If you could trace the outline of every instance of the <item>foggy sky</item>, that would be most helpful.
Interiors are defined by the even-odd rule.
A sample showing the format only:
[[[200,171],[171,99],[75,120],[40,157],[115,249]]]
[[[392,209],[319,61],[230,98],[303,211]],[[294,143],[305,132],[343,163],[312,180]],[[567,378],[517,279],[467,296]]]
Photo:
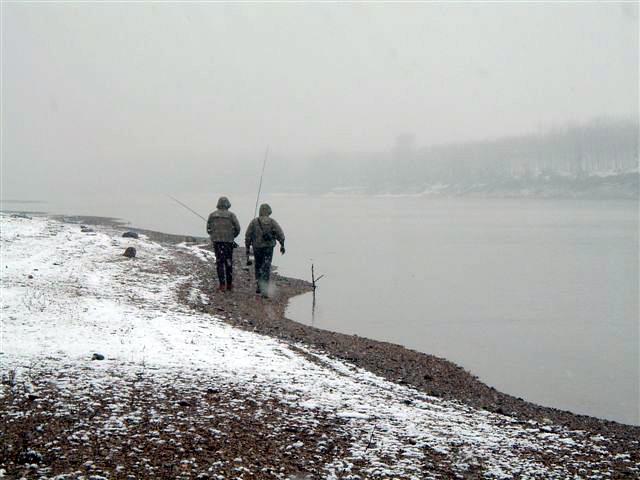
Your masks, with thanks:
[[[137,174],[150,172],[146,181],[153,181],[153,167],[168,163],[195,170],[200,165],[260,158],[267,144],[277,154],[295,158],[323,151],[367,151],[388,149],[399,134],[412,133],[419,145],[493,138],[531,132],[602,116],[638,117],[638,9],[636,4],[530,4],[241,4],[71,4],[2,4],[2,198],[61,188],[106,188],[101,179],[119,179],[127,169]]]

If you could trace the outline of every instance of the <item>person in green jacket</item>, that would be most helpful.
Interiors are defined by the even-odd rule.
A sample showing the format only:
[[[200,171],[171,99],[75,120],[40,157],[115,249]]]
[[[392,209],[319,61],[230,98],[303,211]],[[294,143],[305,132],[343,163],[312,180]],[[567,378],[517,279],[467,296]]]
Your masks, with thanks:
[[[246,231],[245,238],[245,243],[247,259],[247,264],[249,264],[249,258],[250,250],[253,246],[253,252],[255,264],[256,293],[268,296],[268,290],[273,253],[273,249],[276,245],[276,241],[280,243],[280,250],[281,254],[285,254],[285,237],[282,229],[275,219],[270,217],[272,210],[270,206],[265,203],[260,206],[259,211],[259,216],[251,221]]]
[[[235,244],[234,239],[240,234],[240,226],[236,215],[229,210],[231,203],[227,197],[221,196],[218,201],[216,210],[209,215],[207,223],[207,232],[212,242],[216,259],[216,266],[219,283],[219,291],[233,290],[233,252]]]

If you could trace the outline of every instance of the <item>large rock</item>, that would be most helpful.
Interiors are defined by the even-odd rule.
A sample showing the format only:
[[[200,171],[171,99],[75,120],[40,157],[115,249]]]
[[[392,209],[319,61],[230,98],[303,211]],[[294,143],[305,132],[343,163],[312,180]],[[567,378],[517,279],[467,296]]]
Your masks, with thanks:
[[[122,237],[127,238],[131,238],[138,239],[139,237],[138,233],[132,231],[128,231],[124,233],[123,233]]]
[[[129,247],[127,248],[126,248],[123,254],[123,256],[130,258],[132,258],[136,257],[136,249],[133,247]]]

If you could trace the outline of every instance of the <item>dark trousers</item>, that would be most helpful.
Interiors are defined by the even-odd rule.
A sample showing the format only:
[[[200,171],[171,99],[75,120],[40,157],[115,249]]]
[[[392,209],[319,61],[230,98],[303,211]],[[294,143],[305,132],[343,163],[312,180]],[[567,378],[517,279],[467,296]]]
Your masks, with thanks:
[[[232,273],[233,273],[233,242],[214,242],[213,246],[216,259],[216,268],[219,281],[221,285],[232,285],[233,281]]]
[[[265,292],[270,278],[271,266],[273,254],[273,247],[265,247],[261,248],[254,248],[255,276],[258,285],[263,292]]]

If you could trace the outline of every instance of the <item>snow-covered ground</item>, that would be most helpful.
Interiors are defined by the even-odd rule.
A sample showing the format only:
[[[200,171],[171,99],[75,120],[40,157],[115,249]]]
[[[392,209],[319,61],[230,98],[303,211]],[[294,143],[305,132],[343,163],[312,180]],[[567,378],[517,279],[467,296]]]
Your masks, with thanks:
[[[117,401],[127,402],[132,393],[123,378],[143,374],[153,384],[175,383],[177,387],[242,391],[259,404],[274,400],[298,413],[297,422],[313,430],[318,415],[333,419],[350,441],[349,452],[316,466],[320,478],[348,478],[354,464],[365,478],[440,478],[443,470],[433,465],[434,454],[449,471],[462,476],[471,471],[488,478],[598,478],[607,478],[612,461],[629,463],[630,471],[640,472],[625,456],[609,456],[607,438],[564,429],[556,425],[523,422],[434,398],[394,383],[300,345],[290,345],[265,336],[232,328],[217,317],[197,312],[178,301],[177,291],[188,279],[165,267],[185,248],[160,245],[145,238],[125,239],[103,227],[88,233],[81,232],[79,225],[62,223],[46,217],[20,218],[1,214],[1,266],[2,318],[0,352],[1,372],[4,380],[0,396],[7,396],[10,388],[20,382],[27,385],[23,395],[37,395],[43,384],[30,382],[30,378],[50,377],[47,388],[56,392],[57,409],[64,414],[66,400],[99,391],[116,390],[114,404],[97,426],[100,436],[126,432],[137,418],[124,418]],[[70,434],[86,440],[94,434],[80,424]],[[314,449],[322,453],[322,446],[293,442],[286,449]],[[133,260],[121,256],[126,246],[135,246],[139,254]],[[207,425],[207,417],[200,414],[193,424]],[[212,423],[208,427],[211,435],[220,434]],[[103,354],[105,360],[91,360],[94,353]],[[75,371],[73,382],[63,373]],[[0,412],[8,415],[19,416],[19,412]],[[164,414],[152,411],[152,417]]]

